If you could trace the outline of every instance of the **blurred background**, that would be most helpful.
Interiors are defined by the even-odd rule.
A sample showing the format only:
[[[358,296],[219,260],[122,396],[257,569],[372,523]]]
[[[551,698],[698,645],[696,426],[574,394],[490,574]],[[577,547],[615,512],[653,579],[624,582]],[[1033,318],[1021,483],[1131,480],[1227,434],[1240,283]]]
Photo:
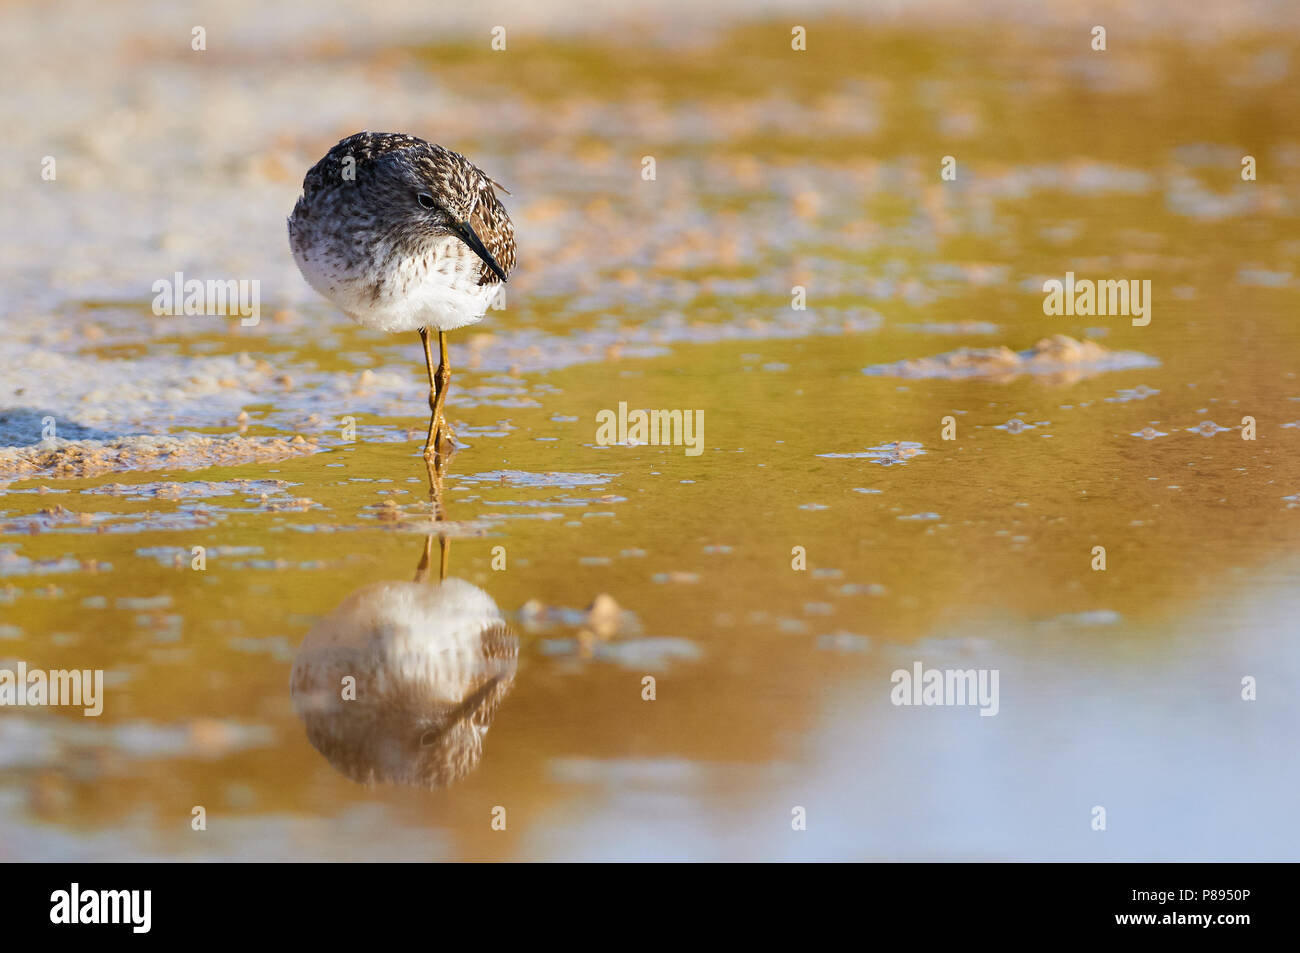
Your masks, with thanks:
[[[103,668],[105,712],[0,708],[0,859],[1294,859],[1300,545],[1300,329],[1299,13],[1293,3],[650,3],[193,3],[10,3],[0,4],[0,271],[0,667]],[[361,129],[409,132],[464,153],[504,186],[520,249],[505,308],[452,338],[451,419],[465,444],[445,473],[447,521],[432,527],[421,449],[427,412],[418,340],[356,329],[298,276],[284,229],[306,169],[340,138]],[[419,693],[331,719],[307,702],[341,670],[386,662],[364,654],[370,638],[428,668]],[[1000,713],[891,705],[891,672],[914,665],[1000,672]],[[1043,314],[1043,281],[1068,273],[1152,282],[1151,322]],[[597,445],[596,414],[619,406],[702,410],[706,448]],[[155,315],[153,283],[185,278],[259,281],[262,319]],[[475,677],[428,660],[460,652],[487,663]]]

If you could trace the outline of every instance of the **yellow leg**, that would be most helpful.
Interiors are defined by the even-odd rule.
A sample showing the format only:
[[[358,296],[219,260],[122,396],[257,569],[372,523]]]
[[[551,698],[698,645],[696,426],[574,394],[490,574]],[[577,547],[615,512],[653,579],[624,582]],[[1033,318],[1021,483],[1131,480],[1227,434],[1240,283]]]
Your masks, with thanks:
[[[424,456],[429,459],[436,451],[436,419],[438,386],[430,344],[428,328],[420,328],[419,333],[426,357],[426,363],[429,379],[429,403],[431,414],[429,424],[429,430],[424,451]]]
[[[435,371],[429,332],[423,327],[419,332],[425,353],[430,386],[429,403],[431,414],[424,454],[426,458],[450,449],[450,444],[454,436],[445,419],[444,410],[446,395],[451,375],[449,365],[445,332],[439,332],[440,361]]]
[[[450,443],[452,436],[450,429],[445,420],[444,406],[451,376],[447,350],[446,332],[439,331],[440,362],[436,372],[432,374],[434,392],[431,407],[433,419],[430,424],[434,435],[435,452],[442,452],[445,445]],[[431,367],[431,353],[427,359]]]

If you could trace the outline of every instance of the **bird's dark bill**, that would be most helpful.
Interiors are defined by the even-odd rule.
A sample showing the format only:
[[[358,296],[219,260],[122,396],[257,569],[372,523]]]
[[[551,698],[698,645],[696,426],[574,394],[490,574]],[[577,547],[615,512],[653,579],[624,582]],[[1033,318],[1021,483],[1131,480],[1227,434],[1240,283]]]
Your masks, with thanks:
[[[452,230],[502,281],[506,281],[506,275],[469,223],[465,221],[452,226]]]

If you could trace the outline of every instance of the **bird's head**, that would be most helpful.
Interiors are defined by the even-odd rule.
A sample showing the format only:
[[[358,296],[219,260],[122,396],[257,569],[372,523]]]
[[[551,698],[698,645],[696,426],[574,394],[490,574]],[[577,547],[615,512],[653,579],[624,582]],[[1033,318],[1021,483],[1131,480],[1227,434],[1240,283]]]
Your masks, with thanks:
[[[467,245],[503,283],[507,274],[484,242],[473,223],[485,220],[479,205],[494,184],[463,157],[444,149],[427,145],[423,148],[405,150],[387,155],[391,161],[379,163],[377,184],[384,192],[386,203],[405,236],[418,241],[451,236]]]

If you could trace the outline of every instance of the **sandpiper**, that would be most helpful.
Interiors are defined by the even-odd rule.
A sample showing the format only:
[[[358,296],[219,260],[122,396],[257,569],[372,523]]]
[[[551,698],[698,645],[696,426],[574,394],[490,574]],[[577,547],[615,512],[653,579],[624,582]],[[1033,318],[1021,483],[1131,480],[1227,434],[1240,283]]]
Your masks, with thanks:
[[[297,265],[309,284],[361,325],[391,332],[418,330],[424,348],[430,384],[429,401],[431,413],[425,457],[437,456],[453,439],[443,413],[450,376],[445,332],[478,322],[500,292],[515,263],[514,227],[496,192],[506,190],[460,154],[407,134],[361,132],[343,139],[305,174],[302,193],[288,221],[289,242]],[[429,331],[438,333],[440,359],[435,371]]]

